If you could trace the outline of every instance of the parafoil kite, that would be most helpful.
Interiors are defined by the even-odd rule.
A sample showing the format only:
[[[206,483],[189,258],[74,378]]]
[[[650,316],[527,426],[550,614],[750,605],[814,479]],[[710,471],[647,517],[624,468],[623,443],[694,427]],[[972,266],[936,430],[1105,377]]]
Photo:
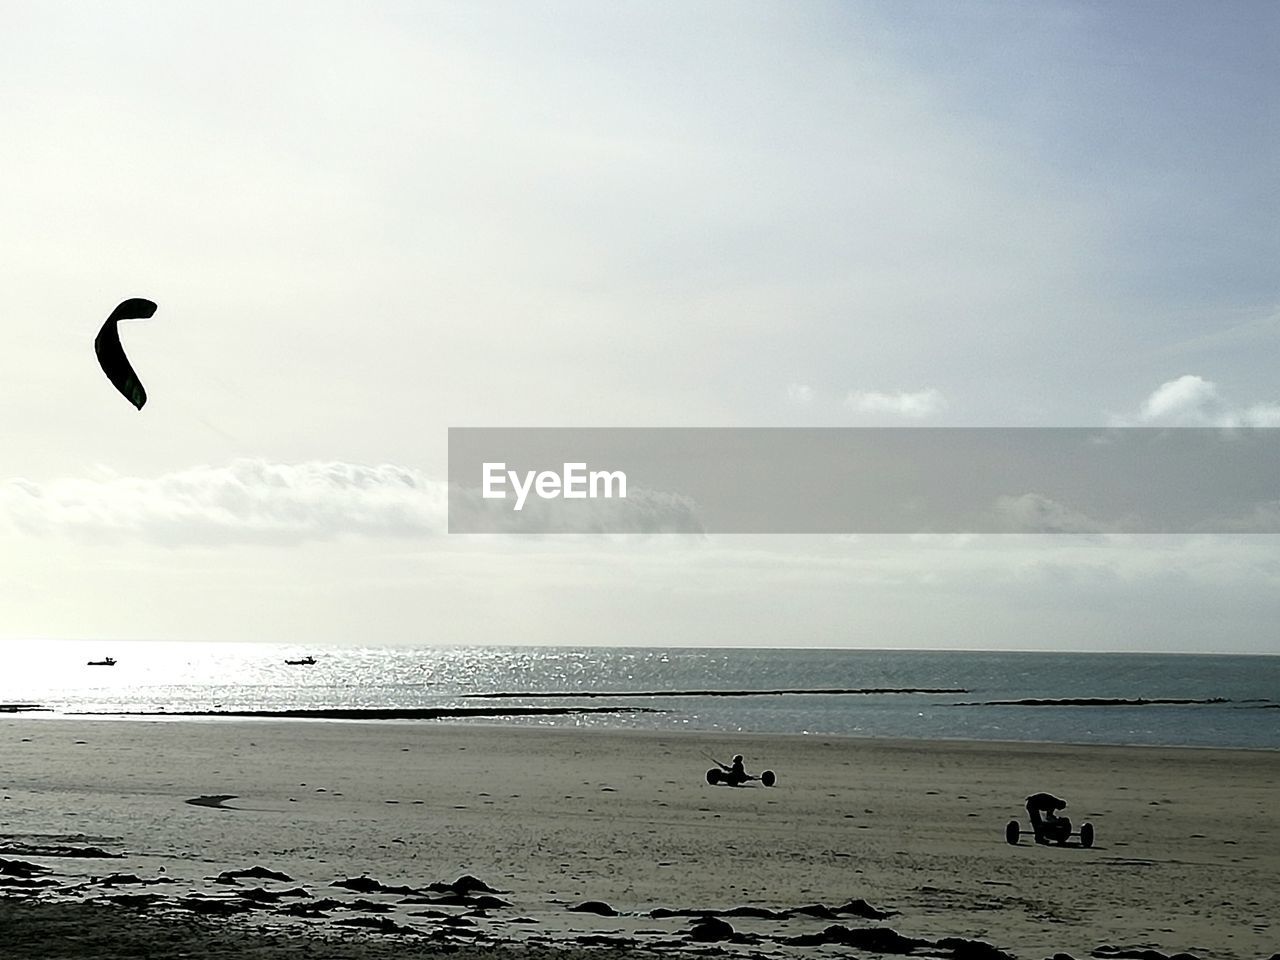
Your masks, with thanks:
[[[123,350],[119,337],[117,326],[118,320],[147,319],[153,316],[158,306],[152,301],[141,298],[131,298],[120,303],[111,313],[104,323],[95,340],[95,351],[102,369],[116,389],[140,411],[147,399],[145,391]]]

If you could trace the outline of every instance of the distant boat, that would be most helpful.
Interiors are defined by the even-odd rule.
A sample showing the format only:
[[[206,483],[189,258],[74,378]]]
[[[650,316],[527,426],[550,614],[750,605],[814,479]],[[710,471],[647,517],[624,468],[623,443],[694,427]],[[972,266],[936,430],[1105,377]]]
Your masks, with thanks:
[[[285,662],[288,665],[313,665],[317,662],[314,656],[309,655],[300,659],[286,659]]]
[[[114,666],[117,662],[113,657],[108,656],[101,660],[88,661],[86,665],[95,666]]]

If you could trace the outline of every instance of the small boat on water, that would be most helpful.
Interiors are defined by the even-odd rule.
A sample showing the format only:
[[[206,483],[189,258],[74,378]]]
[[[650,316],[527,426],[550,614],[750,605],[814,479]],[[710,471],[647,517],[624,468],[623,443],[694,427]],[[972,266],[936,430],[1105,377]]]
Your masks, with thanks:
[[[285,662],[288,665],[313,665],[317,662],[314,656],[308,655],[300,659],[286,659]]]
[[[86,665],[93,666],[114,666],[117,662],[113,657],[108,656],[101,660],[88,661]]]

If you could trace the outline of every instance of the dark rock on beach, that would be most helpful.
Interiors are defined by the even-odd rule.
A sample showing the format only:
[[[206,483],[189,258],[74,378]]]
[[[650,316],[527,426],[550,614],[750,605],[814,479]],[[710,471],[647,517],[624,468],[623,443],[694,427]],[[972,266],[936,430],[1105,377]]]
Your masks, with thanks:
[[[471,896],[452,893],[436,896],[409,896],[400,902],[407,904],[438,906],[449,906],[466,907],[479,911],[508,908],[512,905],[503,899],[489,895]]]
[[[126,907],[140,909],[148,907],[165,899],[157,894],[119,894],[106,898],[111,902]]]
[[[49,878],[34,878],[10,876],[0,876],[0,887],[16,888],[23,889],[41,888],[60,885],[59,881]]]
[[[842,925],[831,925],[819,933],[779,939],[781,943],[798,946],[815,946],[829,944],[836,944],[885,953],[900,954],[910,954],[916,949],[931,946],[929,941],[905,937],[890,928],[853,929]]]
[[[450,892],[462,895],[478,892],[494,894],[504,892],[490,886],[483,881],[471,875],[467,874],[459,877],[451,883],[435,882],[428,885],[427,889],[434,892]]]
[[[701,915],[712,916],[747,918],[771,920],[787,920],[791,915],[789,911],[769,910],[771,909],[746,906],[741,906],[720,912],[710,911],[701,913]]]
[[[122,858],[123,854],[110,853],[96,846],[75,846],[59,844],[33,844],[17,842],[0,843],[0,854],[10,854],[24,856],[53,857],[77,859]]]
[[[99,880],[91,881],[103,886],[168,884],[175,882],[169,877],[141,878],[134,874],[112,874]]]
[[[8,860],[0,857],[0,875],[28,878],[36,874],[49,873],[51,869],[42,865],[19,860]]]
[[[409,915],[415,917],[421,917],[429,919],[441,920],[455,916],[440,910],[420,910],[418,911],[411,911]]]
[[[1125,947],[1103,944],[1091,951],[1092,956],[1106,960],[1198,960],[1195,956],[1186,952],[1168,955],[1156,950],[1144,947]]]
[[[880,920],[893,916],[893,912],[880,910],[861,899],[854,899],[834,908],[819,904],[809,904],[794,908],[776,909],[748,906],[741,906],[723,910],[700,908],[654,908],[647,913],[650,918],[661,919],[676,917],[734,917],[770,920],[788,920],[798,915],[830,920],[835,920],[842,916],[854,916],[866,919]]]
[[[243,870],[224,871],[214,878],[214,882],[226,884],[236,884],[241,879],[249,879],[270,880],[282,882],[293,882],[291,877],[285,873],[271,870],[259,865]]]
[[[625,937],[602,935],[582,935],[574,938],[574,942],[584,946],[595,947],[606,947],[624,950],[636,947],[636,941]]]
[[[368,929],[383,933],[394,934],[419,934],[419,931],[409,926],[397,923],[385,917],[376,918],[370,917],[358,917],[338,920],[334,924],[345,926]]]
[[[951,952],[953,960],[1017,960],[1013,956],[984,941],[972,940],[961,938],[942,938],[936,942],[935,947]]]
[[[832,908],[835,914],[844,916],[851,915],[867,919],[880,920],[895,915],[893,911],[886,911],[876,908],[863,899],[851,899],[839,907]]]
[[[229,915],[245,913],[251,909],[250,905],[240,900],[236,899],[202,897],[197,895],[183,898],[178,903],[183,907],[198,913],[217,915]]]
[[[589,913],[607,917],[615,917],[619,915],[612,907],[603,901],[589,900],[567,907],[567,911]]]
[[[442,925],[453,927],[476,927],[475,921],[462,916],[445,916],[439,920]]]
[[[419,891],[407,886],[388,886],[373,878],[362,876],[335,881],[330,886],[349,889],[359,893],[391,893],[403,895],[413,895]]]
[[[275,903],[285,898],[297,898],[310,899],[312,895],[300,887],[282,891],[269,891],[259,887],[251,890],[244,891],[238,894],[243,899],[264,903]]]
[[[734,927],[728,922],[718,918],[707,916],[694,921],[689,934],[690,939],[700,942],[719,942],[732,941],[736,933]]]
[[[325,898],[308,902],[294,902],[278,912],[288,915],[307,917],[315,917],[322,916],[328,912],[346,906],[342,901],[330,898]]]
[[[190,805],[206,807],[217,809],[234,809],[225,806],[226,801],[236,799],[236,795],[201,795],[199,796],[187,799],[183,802]]]

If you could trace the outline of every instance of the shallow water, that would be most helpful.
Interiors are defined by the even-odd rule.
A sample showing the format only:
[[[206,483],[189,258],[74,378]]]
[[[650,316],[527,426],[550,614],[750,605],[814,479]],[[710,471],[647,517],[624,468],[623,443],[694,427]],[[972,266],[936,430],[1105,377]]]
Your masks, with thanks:
[[[305,648],[284,644],[135,641],[110,644],[58,641],[13,649],[0,681],[0,703],[40,703],[57,711],[256,710],[333,707],[364,708],[583,704],[649,708],[662,712],[503,719],[497,722],[893,737],[1280,748],[1280,657],[1135,654],[687,648],[391,647]],[[962,687],[966,692],[855,695],[663,696],[667,691]],[[1124,706],[961,706],[974,701],[1081,698],[1222,699],[1212,704]],[[467,695],[501,692],[565,692],[568,697],[474,700]],[[629,691],[656,692],[657,696],[613,700],[585,695]],[[109,654],[118,660],[115,667],[87,667],[86,662]],[[308,652],[318,657],[315,666],[285,665]]]

